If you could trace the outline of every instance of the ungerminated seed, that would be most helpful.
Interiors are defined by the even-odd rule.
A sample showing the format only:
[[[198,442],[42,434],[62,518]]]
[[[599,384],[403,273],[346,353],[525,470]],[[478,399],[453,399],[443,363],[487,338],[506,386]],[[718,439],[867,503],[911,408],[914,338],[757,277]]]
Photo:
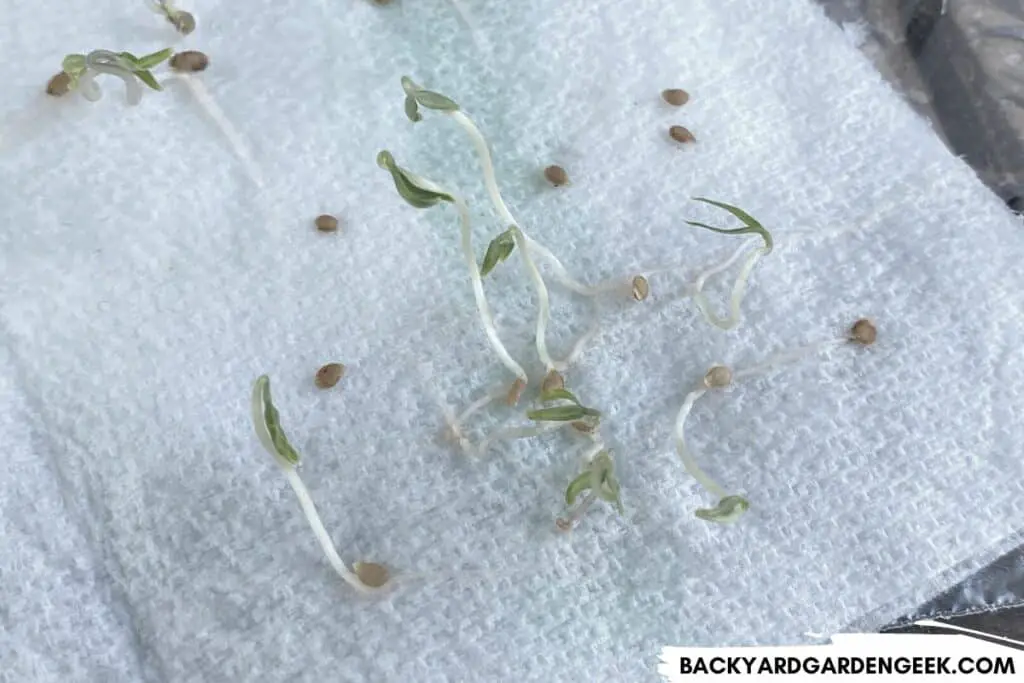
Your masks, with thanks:
[[[563,376],[555,370],[551,370],[545,377],[541,386],[541,394],[546,393],[553,390],[564,389],[565,385]]]
[[[169,64],[172,69],[181,72],[198,72],[203,71],[209,66],[209,58],[204,53],[192,50],[177,53],[171,57]]]
[[[662,97],[665,102],[673,106],[682,106],[686,104],[691,96],[683,89],[674,88],[672,89],[667,89],[662,92]]]
[[[360,581],[365,585],[372,588],[378,588],[386,584],[389,579],[389,572],[385,566],[377,563],[358,562],[354,564],[355,572]]]
[[[517,378],[510,388],[506,398],[507,405],[512,406],[517,405],[526,386],[526,382],[522,378]]]
[[[333,387],[338,384],[345,371],[345,366],[339,363],[329,363],[320,368],[315,375],[314,381],[316,386],[321,389],[328,389]]]
[[[339,225],[338,219],[331,215],[325,214],[317,217],[314,222],[317,230],[324,232],[333,232],[337,230]]]
[[[670,126],[669,135],[671,139],[677,142],[686,144],[687,143],[691,143],[696,141],[695,136],[685,127],[678,125]]]
[[[706,374],[704,378],[704,383],[707,388],[719,388],[729,386],[732,381],[732,371],[727,366],[713,366]]]
[[[189,35],[196,29],[196,22],[194,16],[188,12],[178,10],[173,16],[169,16],[168,19],[178,32],[184,35]]]
[[[638,274],[632,281],[632,296],[637,301],[644,301],[649,295],[649,281],[643,276]]]
[[[544,171],[544,176],[546,180],[556,187],[560,187],[568,184],[569,180],[568,175],[564,168],[556,165],[550,165]]]
[[[67,94],[71,89],[72,80],[70,75],[62,71],[52,77],[48,83],[46,90],[47,94],[58,97]]]
[[[871,345],[876,341],[877,335],[877,330],[875,326],[870,320],[864,319],[859,319],[853,326],[851,330],[851,339],[854,341],[863,345]]]

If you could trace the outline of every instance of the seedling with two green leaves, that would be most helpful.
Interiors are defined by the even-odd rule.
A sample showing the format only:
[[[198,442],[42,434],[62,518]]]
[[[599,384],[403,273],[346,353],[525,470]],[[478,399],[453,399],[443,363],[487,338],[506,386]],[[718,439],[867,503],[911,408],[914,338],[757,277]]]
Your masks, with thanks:
[[[73,91],[79,91],[88,101],[98,101],[102,96],[102,92],[95,80],[97,74],[106,74],[116,76],[124,82],[126,89],[126,99],[129,105],[137,105],[142,99],[142,84],[157,92],[163,89],[152,73],[152,69],[169,59],[174,51],[170,47],[160,51],[140,57],[128,52],[115,52],[108,50],[95,50],[87,54],[69,54],[62,60],[62,71],[52,78],[47,87],[47,93],[56,96],[61,96]]]

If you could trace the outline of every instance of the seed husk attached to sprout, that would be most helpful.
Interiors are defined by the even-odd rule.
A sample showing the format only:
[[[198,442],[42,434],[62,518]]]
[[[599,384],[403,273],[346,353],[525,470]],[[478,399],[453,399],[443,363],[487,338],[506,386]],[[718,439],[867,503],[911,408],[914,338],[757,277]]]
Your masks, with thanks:
[[[344,374],[345,370],[345,366],[339,363],[329,363],[320,368],[316,373],[314,379],[315,385],[321,389],[328,389],[336,386]]]
[[[526,382],[521,378],[517,378],[510,388],[506,397],[506,405],[513,406],[517,405],[526,386]]]
[[[175,28],[180,33],[187,36],[192,33],[196,27],[196,22],[194,16],[187,11],[177,10],[174,14],[168,16],[168,20]]]
[[[48,83],[46,90],[47,94],[58,97],[67,94],[71,89],[72,80],[70,75],[63,71],[52,77]]]
[[[677,88],[663,90],[661,94],[664,101],[673,106],[683,106],[689,101],[690,97],[688,93],[685,90]]]
[[[541,393],[543,394],[551,391],[565,388],[564,379],[562,375],[557,370],[551,370],[545,377],[541,386]]]
[[[732,373],[731,369],[725,366],[713,366],[706,374],[704,378],[704,383],[707,388],[722,388],[730,385],[732,381]]]
[[[555,187],[560,187],[568,184],[569,180],[568,175],[564,168],[556,165],[551,165],[544,169],[544,178]]]
[[[669,130],[669,137],[674,141],[685,144],[695,142],[696,140],[695,136],[686,128],[680,125],[672,125]]]
[[[369,562],[356,562],[353,566],[355,572],[360,581],[365,585],[372,588],[378,588],[383,586],[389,581],[389,573],[386,567],[381,564]]]
[[[175,70],[181,72],[198,72],[203,71],[209,66],[209,59],[206,54],[199,51],[192,50],[188,50],[177,53],[170,58],[169,63],[170,67]]]
[[[644,301],[649,295],[649,282],[644,276],[638,275],[632,279],[632,296],[637,301]]]
[[[874,324],[869,319],[860,319],[851,327],[851,340],[866,346],[875,343],[877,336],[877,330]]]
[[[331,215],[324,214],[317,217],[314,222],[316,229],[321,232],[333,232],[337,230],[339,225],[339,222],[337,218]]]
[[[595,432],[597,428],[597,424],[593,421],[582,420],[578,420],[571,423],[571,426],[578,432],[586,434],[591,434]]]

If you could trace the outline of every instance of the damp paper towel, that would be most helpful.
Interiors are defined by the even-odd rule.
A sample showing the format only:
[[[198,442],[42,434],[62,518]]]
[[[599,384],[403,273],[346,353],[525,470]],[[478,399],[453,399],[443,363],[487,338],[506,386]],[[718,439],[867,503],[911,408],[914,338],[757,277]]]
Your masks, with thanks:
[[[0,679],[7,681],[652,680],[661,645],[796,644],[865,619],[881,622],[957,580],[1012,543],[1024,520],[1020,419],[1024,233],[1005,209],[908,109],[813,4],[792,0],[575,0],[344,2],[195,3],[199,29],[184,42],[141,2],[44,1],[8,7],[0,44],[7,72],[3,147],[0,432],[3,436]],[[554,287],[550,346],[559,357],[598,319],[602,332],[568,375],[571,388],[605,414],[604,430],[616,456],[626,515],[598,505],[571,536],[554,533],[564,489],[579,467],[580,442],[556,435],[501,445],[481,460],[466,459],[441,438],[443,415],[509,383],[478,322],[452,208],[414,209],[402,202],[374,156],[387,147],[405,167],[464,192],[474,212],[478,253],[504,227],[492,212],[470,142],[454,122],[432,111],[415,126],[403,114],[402,74],[454,98],[490,138],[505,198],[523,227],[588,282],[678,264],[683,270],[651,277],[652,298],[642,304],[609,296],[597,306]],[[129,109],[120,80],[103,76],[101,101],[47,99],[39,91],[66,53],[105,48],[143,54],[174,43],[208,52],[212,66],[200,78],[252,153],[248,168],[181,82]],[[750,497],[752,509],[736,527],[711,526],[691,514],[712,502],[683,470],[671,444],[672,421],[686,393],[712,363],[750,365],[776,351],[836,336],[865,314],[877,320],[880,340],[870,349],[844,348],[701,400],[687,423],[691,447],[715,478]],[[249,417],[250,387],[260,373],[270,374],[283,425],[304,458],[302,474],[345,561],[381,561],[410,579],[383,599],[359,597],[330,571],[278,467],[256,441]],[[683,294],[688,278],[731,253],[742,239],[690,228],[684,218],[730,226],[727,215],[691,200],[704,195],[743,207],[773,231],[779,247],[753,271],[741,329],[727,334],[707,325]],[[486,279],[501,334],[536,382],[542,373],[533,345],[535,302],[515,257]],[[338,389],[317,391],[311,375],[329,360],[349,366]],[[495,407],[471,424],[474,437],[517,416]],[[572,186],[546,187],[539,170],[553,162],[566,167]],[[685,87],[693,99],[677,110],[659,100],[663,87]],[[317,234],[311,220],[326,211],[342,218],[338,234]],[[691,128],[698,142],[681,147],[665,135],[673,123]],[[733,274],[709,283],[711,301],[724,307]]]

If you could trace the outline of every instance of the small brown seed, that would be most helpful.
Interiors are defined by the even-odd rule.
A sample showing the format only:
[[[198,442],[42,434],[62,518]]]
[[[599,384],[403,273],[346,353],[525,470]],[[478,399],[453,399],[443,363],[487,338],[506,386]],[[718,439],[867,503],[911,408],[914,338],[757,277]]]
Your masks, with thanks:
[[[320,368],[315,375],[314,381],[316,386],[321,389],[328,389],[333,387],[338,384],[345,372],[345,366],[339,363],[329,363]]]
[[[707,388],[722,388],[730,385],[732,381],[732,371],[727,366],[713,366],[706,374],[704,378],[704,383]]]
[[[365,585],[372,588],[378,588],[383,586],[389,581],[389,572],[383,564],[364,562],[356,562],[354,565],[355,572],[360,581]]]
[[[695,136],[686,128],[679,125],[670,126],[669,135],[671,139],[677,142],[686,144],[695,142],[696,140]]]
[[[194,16],[189,12],[178,10],[172,15],[168,16],[168,19],[178,32],[184,35],[189,35],[196,29],[196,22]]]
[[[876,341],[877,335],[877,330],[874,324],[869,319],[860,319],[855,323],[851,329],[851,340],[864,345],[871,345]]]
[[[70,75],[62,71],[52,77],[48,83],[46,90],[47,94],[58,97],[67,94],[71,89],[72,80]]]
[[[632,296],[637,301],[644,301],[649,295],[649,282],[644,276],[638,275],[632,279]]]
[[[512,406],[517,405],[526,386],[526,382],[521,378],[517,378],[510,388],[507,395],[506,400],[507,405]]]
[[[664,90],[661,94],[664,101],[673,106],[683,106],[689,101],[690,97],[688,93],[682,89],[674,88]]]
[[[203,71],[209,66],[209,58],[204,53],[192,50],[177,53],[171,57],[169,64],[172,69],[181,72],[198,72]]]
[[[550,165],[544,171],[544,176],[546,180],[556,187],[560,187],[569,183],[568,175],[564,168],[556,165]]]
[[[317,217],[314,222],[316,229],[322,232],[333,232],[337,230],[339,225],[338,219],[331,215],[325,214]]]
[[[541,386],[541,394],[554,390],[564,389],[565,385],[563,376],[555,370],[551,370],[545,377]]]

